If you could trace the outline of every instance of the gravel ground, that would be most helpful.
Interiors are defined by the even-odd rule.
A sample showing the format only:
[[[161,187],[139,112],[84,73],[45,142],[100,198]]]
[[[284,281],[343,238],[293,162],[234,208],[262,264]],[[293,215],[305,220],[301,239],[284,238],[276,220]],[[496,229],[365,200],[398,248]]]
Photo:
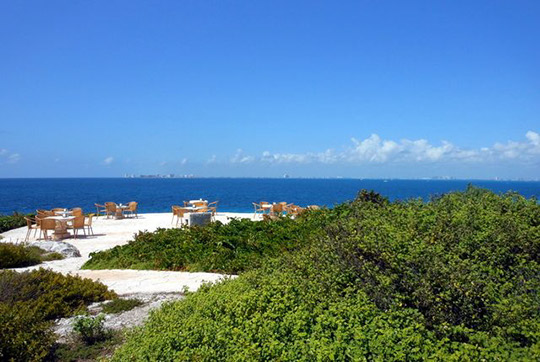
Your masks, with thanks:
[[[144,303],[128,311],[116,314],[106,314],[104,325],[106,329],[119,330],[130,328],[141,325],[146,319],[152,309],[158,308],[165,302],[177,300],[184,298],[183,294],[177,293],[135,293],[121,296],[122,299],[139,299]],[[64,343],[68,342],[72,332],[71,324],[75,317],[65,318],[57,320],[53,328],[58,337],[58,343]],[[88,308],[91,315],[96,315],[100,313],[103,305],[108,302],[99,302],[91,305]]]

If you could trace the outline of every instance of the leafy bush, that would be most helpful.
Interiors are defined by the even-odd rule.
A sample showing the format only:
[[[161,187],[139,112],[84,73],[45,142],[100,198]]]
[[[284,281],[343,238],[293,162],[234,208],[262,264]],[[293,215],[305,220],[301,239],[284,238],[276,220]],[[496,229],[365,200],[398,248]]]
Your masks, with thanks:
[[[107,338],[107,334],[104,325],[105,315],[101,313],[96,317],[83,315],[75,317],[72,324],[73,330],[85,344],[91,345],[99,341],[103,341]]]
[[[90,269],[112,269],[119,268],[198,271],[208,271],[234,273],[259,266],[264,258],[277,256],[284,252],[300,248],[317,229],[304,219],[298,220],[293,220],[289,218],[281,218],[280,220],[267,222],[255,222],[248,220],[233,220],[227,225],[216,222],[204,227],[196,227],[177,229],[160,229],[155,232],[140,232],[129,244],[91,254],[91,259],[84,264],[83,268]]]
[[[49,327],[52,320],[73,315],[79,312],[85,311],[88,304],[116,297],[115,293],[107,290],[107,287],[100,283],[74,276],[66,276],[44,269],[20,273],[9,270],[0,271],[0,360],[40,360],[51,353],[52,346],[55,339]]]
[[[198,292],[188,294],[185,300],[168,304],[152,313],[147,323],[136,330],[116,353],[113,360],[424,360],[538,360],[540,355],[540,269],[538,264],[540,248],[540,207],[535,200],[527,200],[513,193],[499,196],[487,191],[471,188],[465,192],[448,194],[427,203],[417,200],[391,203],[372,195],[359,197],[354,201],[308,217],[325,232],[315,234],[297,251],[264,261],[261,268],[244,273],[236,279],[201,288]]]
[[[0,215],[0,233],[13,229],[25,226],[27,225],[26,221],[24,217],[27,216],[34,216],[32,215],[25,215],[14,212],[13,215]]]
[[[0,243],[0,268],[13,268],[24,267],[38,264],[44,261],[63,259],[62,255],[58,253],[49,253],[35,246],[27,246],[23,244],[4,243]]]
[[[114,299],[103,305],[102,312],[109,314],[114,314],[123,312],[128,311],[142,304],[142,301],[138,299],[123,299],[117,298],[119,299]]]

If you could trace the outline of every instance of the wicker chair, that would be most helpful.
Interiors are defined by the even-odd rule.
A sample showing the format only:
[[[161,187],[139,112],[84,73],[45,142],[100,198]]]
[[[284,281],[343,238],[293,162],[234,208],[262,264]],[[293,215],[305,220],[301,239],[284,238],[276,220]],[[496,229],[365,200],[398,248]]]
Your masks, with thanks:
[[[81,216],[76,216],[73,220],[72,225],[69,226],[68,229],[73,229],[75,239],[77,239],[78,234],[78,230],[83,229],[83,233],[86,237],[85,224],[85,216],[83,215],[79,215]]]
[[[101,213],[106,214],[106,209],[105,205],[100,205],[102,204],[95,203],[96,211],[96,218],[100,216]]]
[[[214,220],[217,213],[218,201],[215,201],[208,204],[208,210],[212,213],[212,217]]]
[[[106,202],[105,205],[105,207],[107,218],[112,215],[114,218],[114,214],[115,216],[117,210],[117,206],[116,203],[112,202]]]
[[[281,203],[277,203],[279,204],[273,204],[271,208],[270,215],[274,216],[278,216],[282,215],[284,210],[284,205]]]
[[[181,227],[183,224],[184,216],[185,214],[190,212],[190,210],[185,208],[177,207],[173,207],[173,220],[175,215],[177,218],[176,226],[178,226],[178,222],[180,222]]]
[[[43,232],[44,238],[48,240],[48,231],[54,231],[56,228],[56,221],[53,219],[42,218],[39,223],[40,229],[40,235],[41,237],[41,232]]]
[[[84,224],[84,225],[88,230],[89,235],[94,235],[93,229],[92,226],[92,220],[95,215],[93,214],[91,214],[85,219]]]
[[[34,231],[34,238],[39,226],[34,222],[36,221],[30,218],[26,217],[25,218],[25,219],[27,223],[27,231],[25,239],[27,242],[32,231],[33,229]]]
[[[264,208],[263,205],[269,205],[269,203],[265,201],[261,201],[260,203],[252,203],[254,207],[254,216],[256,216],[258,212],[261,212],[263,215],[267,209]]]
[[[124,209],[124,213],[130,213],[131,216],[135,215],[136,218],[138,218],[137,207],[138,209],[138,203],[134,201],[128,203],[128,207],[125,211]]]
[[[78,217],[78,216],[82,216],[83,214],[83,210],[80,208],[73,208],[71,211],[73,216]]]

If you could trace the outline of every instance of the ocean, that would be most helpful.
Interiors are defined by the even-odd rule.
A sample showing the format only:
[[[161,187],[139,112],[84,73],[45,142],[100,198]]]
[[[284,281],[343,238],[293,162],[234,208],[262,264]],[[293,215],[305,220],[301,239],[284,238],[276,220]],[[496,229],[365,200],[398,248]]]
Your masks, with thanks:
[[[364,189],[373,190],[392,200],[404,200],[412,198],[422,198],[427,201],[432,195],[438,195],[452,191],[463,191],[470,184],[497,192],[516,191],[528,197],[540,197],[540,181],[493,181],[471,180],[412,180],[310,179],[216,178],[171,179],[135,178],[57,178],[39,179],[0,179],[0,214],[10,214],[14,211],[28,213],[41,209],[82,207],[87,213],[95,209],[94,203],[138,201],[140,213],[161,212],[169,212],[172,205],[181,205],[183,201],[202,198],[211,201],[219,200],[218,211],[227,212],[253,212],[252,202],[266,201],[271,202],[285,201],[303,206],[312,205],[323,205],[330,206],[353,199],[359,190]]]

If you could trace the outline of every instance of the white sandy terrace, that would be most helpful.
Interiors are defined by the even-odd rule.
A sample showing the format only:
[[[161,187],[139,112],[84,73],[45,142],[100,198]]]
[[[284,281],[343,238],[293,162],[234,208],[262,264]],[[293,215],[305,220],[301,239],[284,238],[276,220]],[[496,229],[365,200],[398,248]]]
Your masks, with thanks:
[[[66,274],[75,274],[82,277],[100,281],[121,295],[135,293],[168,293],[181,292],[185,287],[192,291],[196,290],[205,282],[211,282],[227,277],[221,274],[162,271],[130,270],[80,270],[81,266],[88,260],[91,252],[106,250],[118,245],[127,244],[138,231],[153,231],[159,228],[171,228],[176,226],[171,223],[172,213],[150,213],[146,214],[139,214],[138,218],[127,218],[118,220],[102,216],[93,219],[93,225],[94,235],[86,236],[80,234],[78,239],[71,238],[62,240],[75,246],[80,250],[81,257],[52,261],[31,267],[15,269],[19,271],[36,269],[42,267]],[[28,228],[24,227],[2,233],[3,238],[0,242],[8,242],[19,243],[23,242]],[[215,219],[225,223],[232,218],[244,218],[255,219],[253,213],[218,213]],[[35,241],[33,230],[29,241]]]

